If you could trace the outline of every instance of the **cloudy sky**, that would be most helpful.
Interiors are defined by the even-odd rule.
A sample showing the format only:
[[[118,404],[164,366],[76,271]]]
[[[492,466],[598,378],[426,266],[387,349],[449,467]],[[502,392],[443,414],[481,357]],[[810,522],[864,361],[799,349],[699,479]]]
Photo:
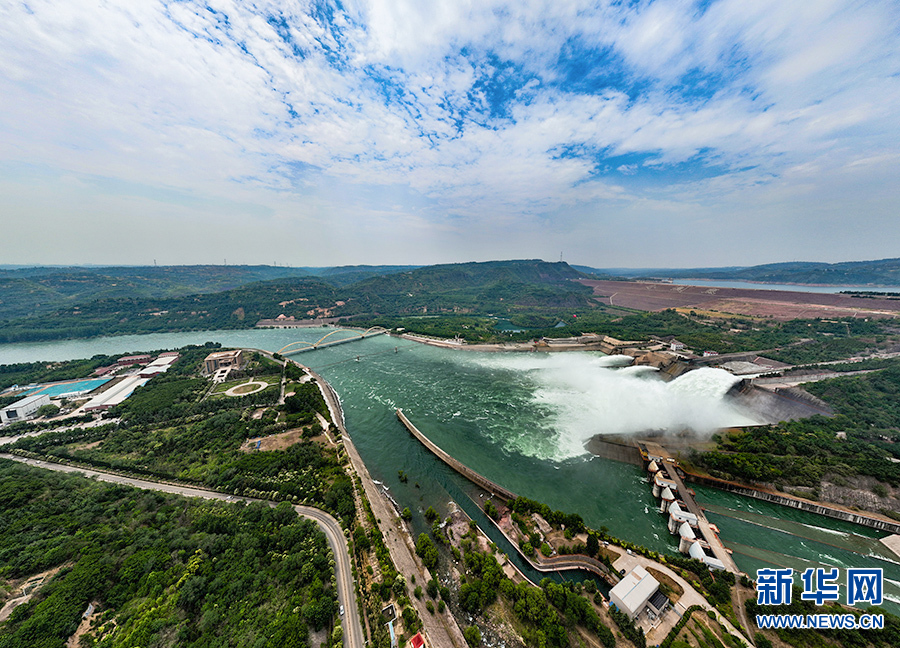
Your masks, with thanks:
[[[272,263],[302,265],[429,263],[506,258],[559,259],[600,267],[739,265],[791,260],[840,261],[900,256],[900,5],[894,0],[859,2],[823,0],[604,1],[528,0],[191,1],[11,0],[0,5],[0,208],[3,244],[0,263]]]

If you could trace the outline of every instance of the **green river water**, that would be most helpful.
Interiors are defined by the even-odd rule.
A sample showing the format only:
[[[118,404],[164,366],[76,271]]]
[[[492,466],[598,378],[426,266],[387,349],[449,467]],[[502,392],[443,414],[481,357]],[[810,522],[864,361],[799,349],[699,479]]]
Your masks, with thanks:
[[[427,436],[457,459],[504,487],[558,509],[579,513],[591,527],[607,527],[612,534],[659,551],[677,552],[677,544],[667,530],[640,468],[586,454],[582,444],[595,433],[624,433],[655,429],[677,430],[685,427],[713,431],[717,426],[749,422],[720,399],[734,378],[714,370],[697,370],[668,384],[658,380],[650,369],[616,368],[616,359],[596,354],[492,354],[436,348],[386,336],[377,337],[292,356],[322,374],[334,387],[341,399],[348,431],[373,477],[383,482],[400,506],[422,511],[430,505],[445,513],[455,502],[470,514],[484,521],[471,499],[479,499],[479,491],[426,451],[396,419],[395,408],[400,407]],[[886,534],[871,529],[699,486],[696,495],[740,567],[753,576],[757,568],[777,565],[801,570],[808,566],[883,567],[887,609],[900,614],[900,559],[877,541]],[[274,351],[295,340],[315,341],[332,329],[263,330],[194,332],[111,337],[45,343],[0,345],[0,364],[40,360],[57,360],[169,348],[208,341]],[[408,483],[399,482],[398,469],[408,473]]]

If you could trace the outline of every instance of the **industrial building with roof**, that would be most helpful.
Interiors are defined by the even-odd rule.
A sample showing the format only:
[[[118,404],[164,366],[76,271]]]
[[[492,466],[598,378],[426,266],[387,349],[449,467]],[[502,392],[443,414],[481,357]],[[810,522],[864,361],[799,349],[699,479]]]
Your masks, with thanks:
[[[50,403],[50,397],[45,394],[36,394],[24,398],[9,405],[0,411],[0,423],[6,424],[26,420],[29,418],[42,406]]]
[[[633,619],[639,616],[645,609],[653,615],[657,616],[663,613],[668,606],[669,602],[667,598],[659,589],[659,583],[642,565],[637,565],[616,584],[610,592],[610,603]]]
[[[147,365],[134,375],[126,376],[106,390],[97,395],[84,405],[84,412],[105,410],[120,404],[130,396],[135,389],[144,385],[153,377],[161,373],[165,373],[178,358],[177,354],[169,354],[164,356],[160,355],[157,359]]]

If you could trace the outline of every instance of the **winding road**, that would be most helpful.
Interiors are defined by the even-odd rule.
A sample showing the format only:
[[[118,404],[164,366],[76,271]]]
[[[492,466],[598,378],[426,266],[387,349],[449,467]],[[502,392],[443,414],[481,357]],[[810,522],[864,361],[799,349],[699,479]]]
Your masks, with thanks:
[[[297,505],[293,507],[298,515],[314,521],[324,533],[335,558],[336,579],[339,604],[344,607],[345,613],[341,618],[345,645],[349,648],[363,648],[365,643],[362,627],[357,612],[355,589],[348,546],[339,522],[328,513],[308,506]],[[237,497],[215,491],[175,484],[154,482],[93,470],[20,457],[12,454],[0,453],[0,458],[7,459],[50,470],[71,473],[81,473],[88,477],[111,483],[127,485],[142,489],[160,491],[190,497],[197,497],[225,501],[261,501],[271,506],[275,506],[274,502],[243,497]]]

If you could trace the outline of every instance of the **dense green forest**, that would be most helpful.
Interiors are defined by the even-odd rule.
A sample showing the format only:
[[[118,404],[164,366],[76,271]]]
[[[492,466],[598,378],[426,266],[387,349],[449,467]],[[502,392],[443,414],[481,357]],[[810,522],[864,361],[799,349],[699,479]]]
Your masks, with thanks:
[[[330,628],[337,610],[330,551],[324,537],[313,522],[300,519],[286,502],[273,509],[260,502],[248,505],[193,500],[171,495],[94,482],[79,476],[56,473],[0,460],[0,583],[6,583],[0,594],[8,599],[11,587],[50,569],[60,569],[29,601],[16,608],[7,622],[0,625],[0,648],[61,648],[76,629],[89,602],[96,603],[98,615],[91,623],[91,633],[80,645],[107,648],[174,645],[196,647],[253,646],[277,648],[309,646],[309,629]]]
[[[900,459],[900,365],[895,361],[887,368],[862,375],[842,377],[806,385],[806,390],[829,403],[836,413],[832,418],[816,417],[769,426],[751,428],[717,437],[718,443],[715,451],[694,455],[691,461],[708,469],[713,475],[746,481],[817,487],[827,474],[833,480],[858,475],[866,475],[895,486],[900,486],[900,463],[888,459]]]

